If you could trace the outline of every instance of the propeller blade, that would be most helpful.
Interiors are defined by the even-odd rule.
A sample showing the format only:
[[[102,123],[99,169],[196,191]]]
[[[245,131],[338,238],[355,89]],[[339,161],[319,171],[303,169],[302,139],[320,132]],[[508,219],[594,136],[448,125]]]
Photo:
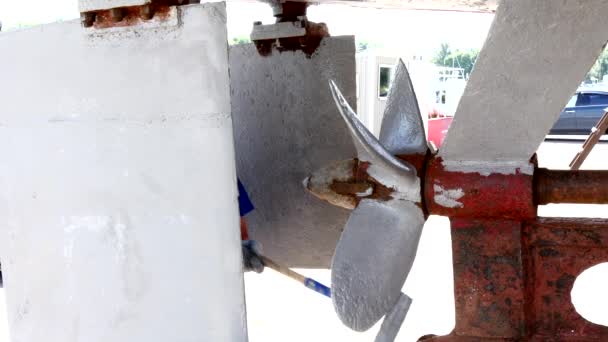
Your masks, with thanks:
[[[419,202],[421,198],[420,193],[420,181],[418,177],[415,168],[405,162],[400,161],[385,149],[375,137],[358,119],[356,114],[349,105],[344,97],[332,79],[330,82],[330,88],[335,101],[341,115],[347,125],[356,148],[359,160],[369,162],[368,174],[386,186],[393,189],[402,196],[401,199],[406,199],[415,202]]]
[[[336,311],[343,324],[356,331],[365,331],[377,322],[395,306],[401,294],[401,290],[414,261],[425,218],[421,209],[414,203],[408,201],[394,200],[386,202],[364,199],[351,214],[337,246],[332,263],[332,300]]]
[[[401,289],[414,261],[425,218],[422,210],[416,203],[421,201],[421,186],[414,167],[395,158],[360,122],[334,82],[330,80],[330,88],[341,115],[348,127],[358,153],[359,160],[339,162],[320,170],[305,180],[305,186],[318,197],[335,204],[356,205],[347,222],[336,248],[332,262],[332,298],[335,310],[344,324],[354,330],[359,331],[367,330],[383,316],[391,313],[401,294]],[[381,189],[387,189],[383,196],[373,197]],[[397,321],[401,314],[393,314],[393,321]],[[343,184],[346,188],[338,189],[337,184]]]
[[[379,141],[392,155],[399,155],[425,154],[428,148],[423,121],[421,116],[417,99],[407,68],[400,58],[396,67],[394,80],[389,92],[383,117],[382,122]]]
[[[571,96],[599,55],[607,39],[608,21],[608,1],[594,1],[592,5],[582,5],[582,1],[543,1],[514,0],[501,1],[486,41],[461,99],[453,122],[440,152],[445,161],[478,161],[482,163],[508,161],[527,162],[543,140]]]

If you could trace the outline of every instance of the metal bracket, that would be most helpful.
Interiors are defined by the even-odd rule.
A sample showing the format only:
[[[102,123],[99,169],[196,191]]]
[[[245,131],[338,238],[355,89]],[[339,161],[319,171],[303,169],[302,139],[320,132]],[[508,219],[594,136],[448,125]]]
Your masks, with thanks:
[[[269,56],[274,48],[280,52],[301,50],[309,57],[315,52],[323,38],[330,36],[326,24],[310,22],[306,16],[306,10],[308,3],[302,2],[287,1],[273,4],[274,15],[277,19],[276,24],[264,25],[260,22],[255,22],[250,36],[261,56]]]

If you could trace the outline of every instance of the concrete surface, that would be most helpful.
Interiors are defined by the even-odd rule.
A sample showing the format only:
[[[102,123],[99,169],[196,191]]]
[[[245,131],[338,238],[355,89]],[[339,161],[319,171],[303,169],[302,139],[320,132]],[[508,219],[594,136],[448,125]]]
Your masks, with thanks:
[[[267,270],[262,274],[246,274],[246,293],[250,342],[300,342],[319,341],[336,342],[340,341],[359,342],[372,342],[379,328],[379,323],[365,333],[358,333],[350,330],[343,325],[335,314],[330,300],[313,292],[271,270]],[[449,333],[454,325],[453,278],[451,264],[451,244],[449,232],[449,223],[446,217],[431,216],[425,226],[414,265],[403,289],[414,300],[396,342],[413,342],[423,335],[431,333],[441,335]],[[539,149],[540,166],[567,170],[570,161],[583,142],[560,142],[544,142]],[[590,319],[602,318],[601,324],[608,325],[608,318],[605,314],[605,306],[597,305],[597,297],[606,298],[605,287],[601,281],[608,278],[608,274],[604,272],[601,277],[587,283],[595,284],[595,287],[577,289],[583,297],[578,299],[581,312],[587,312]],[[564,204],[539,207],[540,214],[544,216],[597,217],[608,218],[607,205],[570,205]],[[608,169],[608,143],[600,143],[592,152],[582,169]],[[330,275],[329,270],[316,270],[304,269],[299,271],[329,285]]]
[[[335,80],[351,104],[356,104],[355,65],[355,53],[354,36],[325,38],[318,50],[310,59],[301,52],[275,52],[269,57],[260,57],[253,44],[235,45],[230,48],[230,64],[232,103],[237,161],[237,171],[257,209],[247,217],[250,227],[250,235],[263,243],[265,254],[279,262],[295,267],[329,267],[335,246],[349,214],[347,210],[335,207],[319,200],[305,191],[302,182],[309,174],[334,161],[352,158],[356,155],[352,141],[331,95],[329,84],[330,78]]]
[[[27,31],[0,34],[0,48],[2,52],[0,97],[0,256],[6,288],[7,312],[13,342],[246,341],[246,330],[233,141],[230,108],[225,4],[218,3],[181,7],[181,26],[144,30],[113,31],[109,36],[84,34],[78,21],[37,27]]]
[[[540,1],[515,0],[502,2],[497,11],[490,31],[460,102],[452,125],[440,152],[444,159],[450,161],[527,161],[537,149],[556,120],[565,105],[597,58],[606,42],[608,4],[606,0],[590,2],[582,0],[564,1]]]

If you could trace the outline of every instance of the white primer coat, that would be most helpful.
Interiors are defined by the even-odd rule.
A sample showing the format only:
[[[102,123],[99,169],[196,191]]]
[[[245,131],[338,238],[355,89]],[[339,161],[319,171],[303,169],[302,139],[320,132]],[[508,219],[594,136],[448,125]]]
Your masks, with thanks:
[[[390,170],[386,169],[384,166],[371,163],[367,170],[369,175],[380,183],[394,190],[391,194],[391,197],[401,200],[406,200],[418,203],[421,201],[421,195],[420,188],[421,190],[420,178],[416,176],[409,178],[397,174]]]
[[[359,197],[363,197],[370,196],[373,192],[373,187],[369,186],[364,192],[359,192],[355,194]]]
[[[141,38],[112,36],[109,41],[91,40],[77,21],[42,26],[19,32],[0,34],[0,73],[6,81],[0,84],[0,250],[12,342],[152,342],[247,341],[236,182],[230,105],[225,4],[215,3],[180,7],[180,26],[167,30],[139,32]]]
[[[508,175],[521,174],[532,175],[534,171],[534,165],[527,161],[510,161],[491,162],[469,161],[442,160],[442,165],[446,171],[466,173],[477,173],[483,176],[488,176],[491,174],[501,174]]]
[[[450,208],[459,208],[463,207],[463,203],[457,201],[464,196],[464,191],[461,189],[446,189],[442,187],[442,186],[438,184],[434,184],[433,188],[434,190],[434,201],[438,204],[445,207]]]

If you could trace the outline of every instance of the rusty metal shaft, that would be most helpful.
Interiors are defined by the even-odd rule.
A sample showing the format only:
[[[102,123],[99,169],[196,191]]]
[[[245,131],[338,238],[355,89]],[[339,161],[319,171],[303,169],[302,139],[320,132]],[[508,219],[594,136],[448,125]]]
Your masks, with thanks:
[[[534,191],[535,201],[537,205],[553,203],[603,204],[608,204],[608,170],[552,170],[540,168],[536,170],[534,177]]]

